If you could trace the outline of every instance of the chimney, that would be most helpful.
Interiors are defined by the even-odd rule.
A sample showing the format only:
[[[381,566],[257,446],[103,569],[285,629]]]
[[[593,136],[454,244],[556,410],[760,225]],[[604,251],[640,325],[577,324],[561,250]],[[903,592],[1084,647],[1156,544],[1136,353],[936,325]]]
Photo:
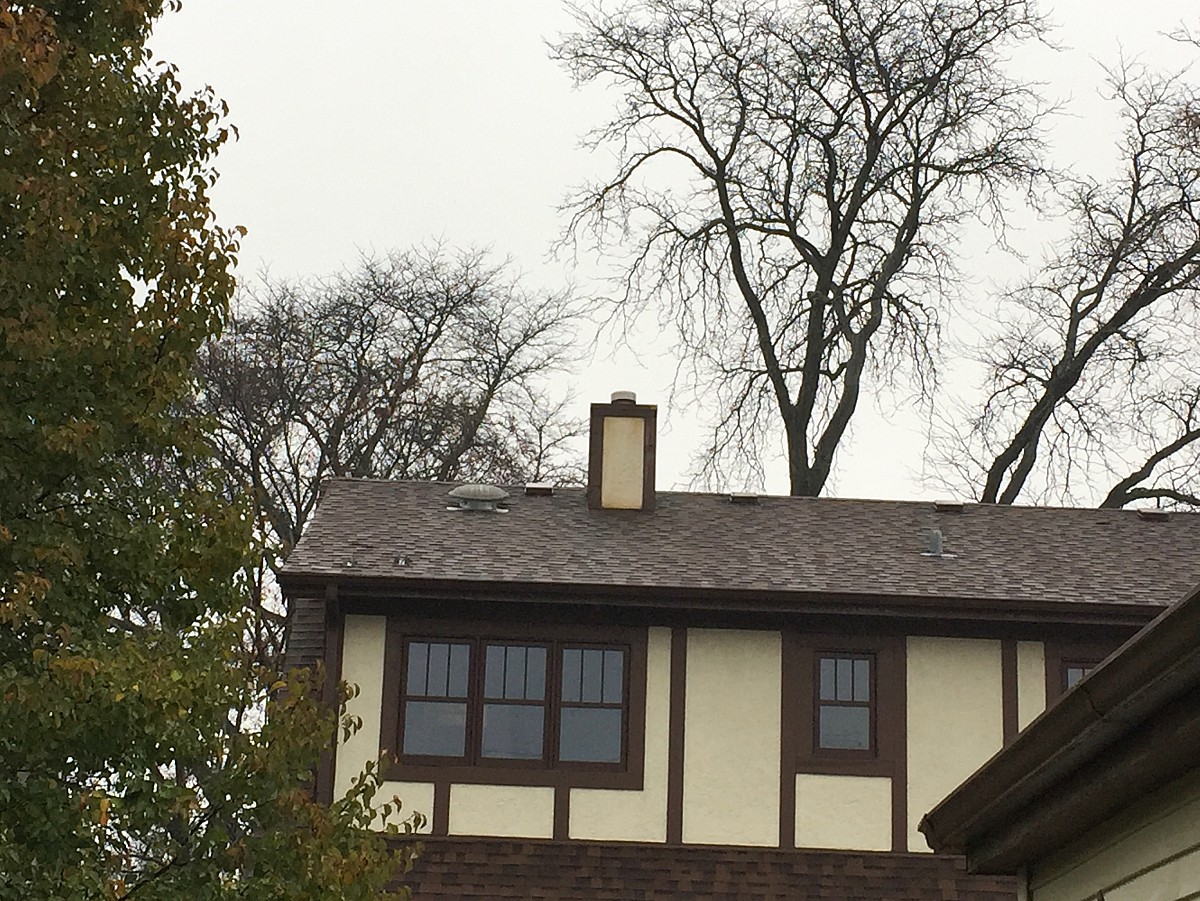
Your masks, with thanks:
[[[619,391],[613,393],[610,404],[591,404],[589,462],[587,494],[589,509],[618,509],[652,511],[655,505],[655,454],[657,407],[653,405],[639,405],[633,392]]]

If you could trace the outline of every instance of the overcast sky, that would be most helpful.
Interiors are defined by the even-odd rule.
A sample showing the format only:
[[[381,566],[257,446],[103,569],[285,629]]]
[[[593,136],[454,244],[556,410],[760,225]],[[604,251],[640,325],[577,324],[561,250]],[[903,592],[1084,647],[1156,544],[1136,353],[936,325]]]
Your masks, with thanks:
[[[276,278],[328,273],[354,263],[361,252],[406,247],[439,238],[455,246],[484,245],[512,258],[534,284],[555,286],[569,280],[592,292],[604,290],[595,267],[547,257],[565,222],[557,207],[571,186],[605,173],[607,161],[577,146],[582,133],[608,116],[613,98],[598,90],[579,93],[547,54],[545,43],[571,27],[566,9],[555,0],[357,0],[336,4],[286,0],[185,0],[183,11],[163,18],[153,43],[157,55],[178,64],[186,85],[210,84],[227,103],[241,138],[222,152],[214,201],[220,222],[247,227],[238,274],[248,280],[267,270]],[[1160,36],[1185,21],[1199,22],[1195,0],[1060,0],[1043,4],[1057,24],[1061,52],[1033,49],[1014,59],[1021,72],[1045,83],[1045,95],[1067,101],[1068,115],[1058,118],[1052,137],[1057,164],[1098,174],[1111,164],[1109,150],[1118,123],[1097,93],[1102,81],[1101,62],[1140,55],[1146,62],[1179,66],[1188,61],[1184,49]],[[686,487],[688,462],[701,436],[704,411],[687,397],[671,405],[668,394],[675,363],[647,334],[639,339],[640,355],[603,348],[575,379],[579,415],[613,389],[636,389],[640,400],[660,405],[659,488]],[[932,494],[917,481],[924,445],[920,416],[864,403],[849,450],[840,455],[832,492],[844,496],[914,498]],[[1012,264],[981,255],[965,264],[982,290]],[[774,465],[767,489],[786,493],[783,467]]]

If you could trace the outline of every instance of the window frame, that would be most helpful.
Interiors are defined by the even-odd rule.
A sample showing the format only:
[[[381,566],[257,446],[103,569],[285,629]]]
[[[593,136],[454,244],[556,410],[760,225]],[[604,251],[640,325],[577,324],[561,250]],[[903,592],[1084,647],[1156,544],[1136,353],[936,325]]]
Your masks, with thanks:
[[[1124,642],[1111,640],[1081,641],[1063,641],[1047,640],[1045,645],[1046,707],[1051,706],[1067,693],[1067,671],[1069,667],[1082,667],[1094,669],[1110,656]]]
[[[812,774],[894,776],[904,757],[905,702],[903,636],[878,636],[818,634],[802,632],[785,633],[784,664],[784,700],[792,705],[791,719],[795,724],[795,772]],[[872,661],[870,711],[870,747],[865,749],[819,747],[820,684],[818,667],[821,657],[867,658]]]
[[[643,781],[645,724],[647,632],[644,628],[554,624],[514,624],[387,617],[380,736],[381,749],[389,756],[384,775],[388,780],[640,789]],[[402,754],[404,719],[402,715],[409,645],[422,641],[467,643],[472,646],[468,678],[466,752],[462,758]],[[624,650],[622,718],[622,760],[616,762],[558,761],[562,706],[561,696],[562,658],[564,649],[615,648]],[[542,758],[491,758],[481,755],[486,645],[503,644],[548,648]]]

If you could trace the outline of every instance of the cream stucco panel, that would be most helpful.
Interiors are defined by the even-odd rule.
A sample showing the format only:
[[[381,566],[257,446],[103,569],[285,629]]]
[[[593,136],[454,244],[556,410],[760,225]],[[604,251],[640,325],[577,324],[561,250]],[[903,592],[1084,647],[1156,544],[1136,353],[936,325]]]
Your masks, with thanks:
[[[779,839],[781,640],[779,632],[759,631],[688,629],[684,753],[683,842],[775,846]]]
[[[638,417],[626,417],[608,416],[603,419],[603,453],[601,477],[601,506],[605,508],[630,509],[641,509],[643,501],[645,419]]]
[[[1018,728],[1023,729],[1046,709],[1046,674],[1045,647],[1042,642],[1023,642],[1017,643],[1018,693]]]
[[[909,850],[928,851],[928,844],[916,829],[921,817],[1003,746],[1003,713],[1000,641],[933,637],[910,637],[907,641],[907,739]]]
[[[669,745],[670,661],[670,630],[666,628],[650,628],[648,636],[644,780],[642,791],[628,791],[600,789],[575,789],[571,791],[569,836],[577,839],[661,842],[666,840],[666,816]]]
[[[514,786],[453,784],[450,793],[449,833],[455,835],[498,836],[502,837],[551,838],[553,833],[554,788],[540,786]]]
[[[878,851],[891,851],[891,779],[886,777],[865,777],[807,774],[798,774],[796,778],[796,818],[795,839],[797,847]]]
[[[346,615],[343,634],[342,679],[358,687],[360,693],[347,704],[347,714],[362,718],[362,728],[338,746],[334,790],[335,797],[340,797],[348,791],[353,778],[359,774],[368,761],[377,761],[380,751],[380,717],[382,706],[384,655],[386,632],[386,618],[381,616]]]
[[[385,781],[381,785],[376,798],[377,805],[388,802],[394,797],[398,797],[402,804],[400,819],[407,819],[411,813],[419,813],[425,821],[418,832],[424,834],[431,833],[433,805],[434,807],[434,784],[428,783]]]
[[[1032,875],[1030,901],[1091,901],[1102,893],[1105,901],[1174,901],[1195,898],[1200,890],[1200,770],[1156,793],[1149,798],[1077,840],[1073,845],[1036,867]]]

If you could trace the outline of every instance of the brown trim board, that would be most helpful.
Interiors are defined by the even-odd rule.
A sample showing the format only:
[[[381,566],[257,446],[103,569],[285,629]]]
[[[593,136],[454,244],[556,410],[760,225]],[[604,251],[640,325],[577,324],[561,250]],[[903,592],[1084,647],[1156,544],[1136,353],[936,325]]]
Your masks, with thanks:
[[[892,645],[893,667],[898,676],[892,682],[891,688],[892,716],[893,722],[890,727],[893,737],[895,758],[892,779],[892,852],[908,852],[907,774],[909,765],[907,745],[908,718],[907,689],[907,639],[899,636]]]
[[[781,636],[781,716],[780,725],[781,747],[780,761],[779,848],[787,850],[796,848],[795,822],[796,816],[796,765],[800,752],[801,715],[797,692],[803,690],[799,670],[800,650],[795,632],[784,631]]]
[[[682,844],[682,835],[684,790],[683,780],[686,703],[687,648],[688,633],[685,627],[672,627],[671,633],[668,774],[666,824],[666,841],[670,844]]]
[[[337,584],[332,581],[325,586],[324,682],[321,688],[321,701],[334,711],[335,721],[328,747],[319,757],[314,787],[314,796],[319,803],[330,805],[333,801],[339,731],[336,720],[340,707],[340,685],[342,681],[342,666],[344,631],[344,615],[337,604]]]
[[[1003,728],[1003,745],[1007,746],[1014,740],[1019,731],[1018,692],[1018,652],[1016,639],[1003,639],[1001,643],[1002,716]]]
[[[432,835],[444,836],[448,834],[450,799],[451,783],[446,780],[439,780],[434,783],[434,793],[431,829]]]

